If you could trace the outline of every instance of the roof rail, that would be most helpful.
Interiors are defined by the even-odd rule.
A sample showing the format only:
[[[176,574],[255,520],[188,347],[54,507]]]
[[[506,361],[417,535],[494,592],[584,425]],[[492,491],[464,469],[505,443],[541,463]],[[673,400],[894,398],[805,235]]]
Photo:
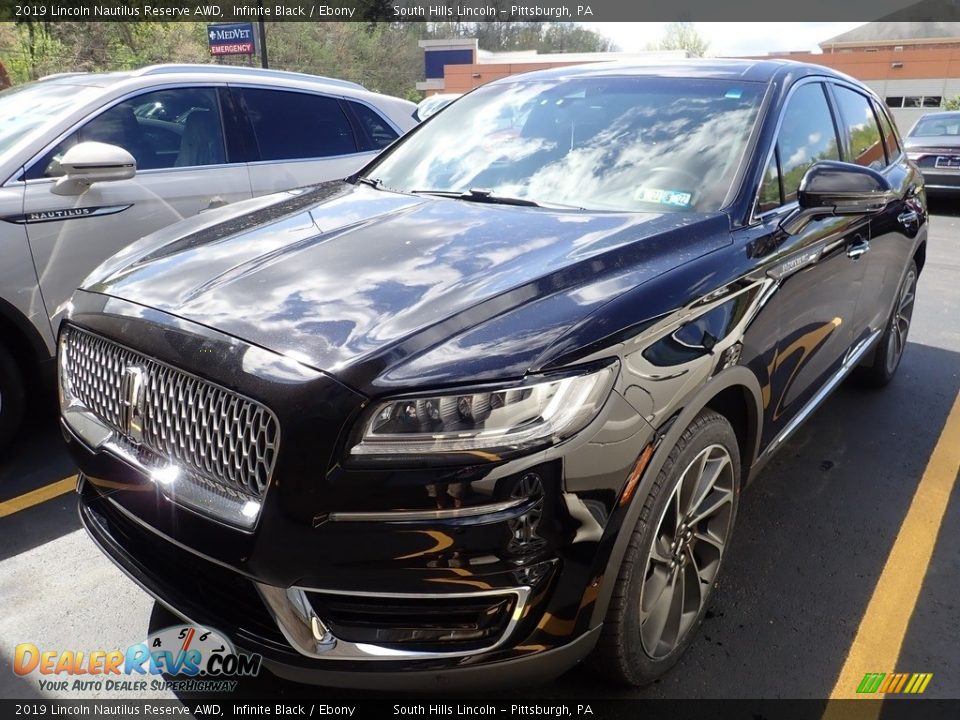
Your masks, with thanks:
[[[43,76],[38,79],[38,81],[44,81],[70,77],[86,75],[91,74],[83,71],[77,71],[75,72],[67,72],[55,73]]]
[[[212,72],[239,75],[255,74],[260,76],[303,80],[323,83],[355,89],[366,90],[363,86],[355,82],[334,78],[290,71],[211,64],[161,64],[144,67],[133,73],[142,76],[181,73],[197,73]]]

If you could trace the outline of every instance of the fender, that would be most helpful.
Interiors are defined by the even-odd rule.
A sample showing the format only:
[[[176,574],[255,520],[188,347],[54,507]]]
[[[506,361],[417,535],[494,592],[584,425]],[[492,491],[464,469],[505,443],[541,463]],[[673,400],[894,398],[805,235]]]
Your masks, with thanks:
[[[760,385],[755,375],[746,367],[738,365],[723,371],[715,376],[694,394],[681,410],[656,429],[656,449],[633,497],[622,522],[608,531],[616,533],[611,551],[607,557],[605,569],[597,568],[597,575],[602,575],[604,581],[599,582],[599,592],[590,621],[590,629],[602,624],[606,615],[615,584],[612,580],[617,577],[631,536],[647,496],[673,448],[690,422],[724,389],[739,387],[747,391],[748,401],[752,398],[754,415],[748,438],[750,454],[749,463],[759,455],[763,413]],[[749,468],[744,467],[749,458],[741,458],[741,478],[747,478]]]

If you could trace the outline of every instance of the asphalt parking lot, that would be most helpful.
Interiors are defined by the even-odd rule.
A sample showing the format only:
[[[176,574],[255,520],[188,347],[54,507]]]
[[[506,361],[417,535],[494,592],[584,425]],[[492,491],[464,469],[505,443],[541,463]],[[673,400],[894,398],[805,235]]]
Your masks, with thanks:
[[[852,695],[864,672],[933,673],[924,697],[960,698],[960,495],[957,482],[960,425],[960,205],[956,201],[934,202],[927,264],[921,277],[910,342],[897,378],[883,391],[868,391],[846,383],[791,440],[742,498],[732,549],[717,597],[694,646],[665,678],[640,691],[612,691],[581,667],[551,685],[511,692],[504,697],[807,698]],[[69,479],[74,471],[62,447],[54,412],[36,407],[33,420],[9,456],[0,463],[0,698],[83,697],[84,693],[40,691],[35,675],[24,679],[12,673],[12,652],[18,642],[59,649],[110,649],[140,642],[161,618],[152,601],[103,557],[80,529]],[[285,699],[320,695],[317,689],[262,676],[239,687],[238,696]],[[322,691],[325,698],[349,695],[338,691]],[[86,697],[116,697],[116,693],[86,693]]]

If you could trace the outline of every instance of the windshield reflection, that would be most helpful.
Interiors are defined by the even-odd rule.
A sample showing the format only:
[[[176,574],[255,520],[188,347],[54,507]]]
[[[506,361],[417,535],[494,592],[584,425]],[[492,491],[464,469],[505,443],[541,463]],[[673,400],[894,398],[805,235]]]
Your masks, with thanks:
[[[497,83],[468,94],[402,142],[368,172],[387,188],[408,192],[436,192],[477,196],[478,191],[505,198],[525,199],[541,205],[568,206],[596,210],[683,212],[718,210],[723,204],[756,118],[764,85],[731,79],[667,78],[642,76]]]

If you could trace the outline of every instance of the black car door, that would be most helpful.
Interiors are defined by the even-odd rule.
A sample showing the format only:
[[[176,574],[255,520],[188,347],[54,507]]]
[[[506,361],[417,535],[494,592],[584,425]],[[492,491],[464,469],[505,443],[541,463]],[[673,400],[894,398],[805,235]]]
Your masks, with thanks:
[[[875,102],[854,88],[840,83],[833,83],[830,87],[836,106],[842,141],[845,145],[848,161],[872,168],[885,176],[898,196],[881,212],[871,217],[869,251],[866,255],[866,272],[857,311],[857,323],[864,336],[884,328],[913,249],[913,241],[926,218],[923,204],[916,194],[922,184],[919,174],[910,164],[901,150],[891,123],[884,110]]]
[[[765,417],[764,446],[802,415],[803,408],[825,382],[838,371],[854,339],[860,332],[855,314],[867,264],[863,257],[869,245],[869,219],[856,216],[815,218],[793,235],[781,228],[782,221],[797,208],[797,191],[805,171],[818,160],[841,160],[842,154],[837,127],[823,83],[802,80],[791,92],[780,119],[776,143],[770,155],[758,199],[756,213],[760,224],[749,247],[765,274],[776,282],[764,314],[776,317],[778,340],[766,366],[766,386],[762,388]]]

